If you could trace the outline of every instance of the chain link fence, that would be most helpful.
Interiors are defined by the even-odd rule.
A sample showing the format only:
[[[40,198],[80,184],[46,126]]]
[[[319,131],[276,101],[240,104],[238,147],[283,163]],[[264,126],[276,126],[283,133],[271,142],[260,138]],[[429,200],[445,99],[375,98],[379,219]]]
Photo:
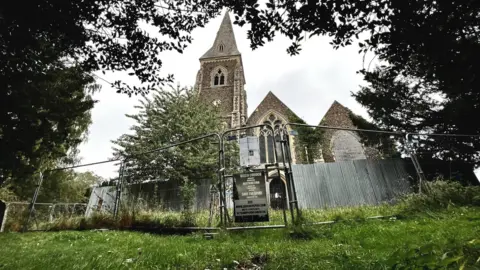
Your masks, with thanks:
[[[82,220],[85,216],[86,212],[92,211],[92,205],[88,205],[94,188],[102,183],[108,182],[108,179],[103,178],[96,174],[96,172],[113,175],[117,169],[110,162],[106,161],[98,164],[88,165],[81,165],[50,170],[34,175],[35,187],[32,191],[33,199],[16,202],[6,202],[6,213],[3,222],[4,231],[24,231],[47,230],[54,230],[68,228],[78,228]]]
[[[4,232],[18,232],[23,230],[36,231],[54,230],[56,229],[69,228],[73,219],[82,218],[88,205],[84,203],[35,203],[26,228],[24,227],[27,221],[31,207],[31,204],[26,202],[7,202],[5,209],[1,231]]]

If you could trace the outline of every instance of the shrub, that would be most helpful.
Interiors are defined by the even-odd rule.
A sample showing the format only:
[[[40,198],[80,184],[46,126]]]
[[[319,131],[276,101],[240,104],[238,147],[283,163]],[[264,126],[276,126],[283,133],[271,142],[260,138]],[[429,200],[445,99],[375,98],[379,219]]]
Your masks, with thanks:
[[[4,201],[5,202],[11,202],[18,201],[18,197],[15,194],[10,188],[9,186],[1,186],[0,189],[0,200]]]
[[[111,214],[95,213],[94,213],[88,221],[89,225],[92,228],[102,228],[115,229],[119,227],[119,224]]]
[[[387,262],[393,269],[477,269],[472,266],[477,266],[480,261],[480,240],[474,239],[466,242],[460,245],[446,249],[443,245],[429,243],[420,247],[408,247],[400,248],[394,253],[390,257]]]
[[[195,201],[195,197],[196,187],[194,182],[193,181],[189,181],[189,179],[185,179],[184,184],[180,187],[180,191],[182,196],[183,207],[182,214],[183,222],[183,226],[195,226],[195,217],[193,211],[193,205]]]
[[[404,210],[409,211],[420,212],[428,209],[432,210],[444,208],[452,205],[459,206],[480,206],[480,186],[464,186],[457,182],[442,180],[437,180],[432,182],[428,182],[424,184],[425,188],[423,194],[411,194],[404,197],[402,203]]]
[[[56,231],[64,230],[79,229],[81,224],[82,218],[75,218],[61,217],[57,219],[49,226],[49,230]]]

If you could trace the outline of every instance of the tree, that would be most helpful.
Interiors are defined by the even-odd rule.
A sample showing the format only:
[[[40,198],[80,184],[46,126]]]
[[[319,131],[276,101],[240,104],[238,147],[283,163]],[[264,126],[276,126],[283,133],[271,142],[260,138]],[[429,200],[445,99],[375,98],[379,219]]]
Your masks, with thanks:
[[[480,124],[470,120],[472,116],[480,113],[478,105],[480,101],[480,81],[477,74],[480,69],[480,44],[479,40],[480,4],[476,1],[466,1],[459,3],[444,1],[407,1],[401,4],[395,4],[396,12],[386,17],[390,23],[389,32],[374,34],[371,39],[376,38],[376,42],[369,44],[386,64],[371,71],[366,69],[362,71],[368,84],[354,95],[358,102],[365,106],[376,123],[383,128],[405,132],[416,132],[456,134],[480,134]],[[420,158],[464,161],[473,164],[479,164],[480,137],[441,137],[423,136],[415,139]]]
[[[135,75],[144,86],[133,88],[118,81],[114,83],[120,90],[129,94],[144,92],[164,82],[173,80],[171,76],[165,78],[158,75],[163,64],[158,55],[164,51],[175,50],[181,53],[187,44],[191,42],[190,32],[196,27],[201,27],[211,18],[219,14],[220,6],[217,2],[203,1],[162,1],[150,0],[144,1],[126,0],[94,0],[79,1],[41,0],[33,2],[1,2],[0,7],[0,74],[0,81],[7,78],[11,79],[13,75],[31,76],[42,73],[59,55],[81,67],[86,72],[101,70],[127,71],[131,76]],[[141,27],[149,24],[158,30],[161,38],[151,36]],[[45,51],[45,44],[54,46]],[[40,13],[42,20],[37,20]]]
[[[218,142],[215,137],[208,138],[176,146],[163,151],[152,151],[156,149],[161,148],[172,144],[185,141],[216,132],[221,129],[221,118],[216,107],[206,104],[200,100],[195,91],[191,89],[177,87],[177,88],[155,90],[151,99],[145,97],[136,108],[140,110],[137,115],[126,115],[137,123],[131,128],[134,134],[125,134],[115,141],[114,157],[127,161],[123,175],[129,183],[139,183],[146,180],[169,180],[182,182],[186,179],[197,182],[208,178],[215,179],[215,174],[218,169]]]
[[[1,85],[9,84],[1,94],[0,119],[0,150],[2,154],[0,158],[0,185],[4,184],[10,186],[20,198],[32,196],[27,191],[28,187],[34,186],[38,176],[34,174],[48,169],[52,169],[61,164],[71,164],[76,161],[77,147],[86,137],[86,133],[91,122],[90,111],[93,107],[95,102],[90,95],[99,87],[94,82],[93,78],[77,67],[67,67],[61,62],[53,62],[43,74],[36,74],[26,81],[14,79],[7,81],[2,81]]]
[[[235,13],[235,23],[241,26],[250,23],[248,34],[253,50],[272,40],[278,32],[294,41],[287,51],[292,54],[300,53],[301,43],[307,35],[328,35],[333,37],[332,43],[336,48],[351,44],[361,33],[370,33],[370,37],[362,44],[366,50],[374,50],[381,58],[386,55],[398,61],[405,61],[405,54],[398,54],[397,49],[402,48],[412,51],[422,49],[426,59],[434,60],[433,55],[440,56],[439,50],[432,54],[427,46],[422,48],[425,41],[439,39],[451,38],[459,35],[467,37],[478,36],[479,8],[477,1],[471,0],[458,3],[445,0],[436,1],[432,0],[405,1],[379,0],[374,1],[336,0],[313,1],[309,0],[268,0],[265,5],[260,5],[258,0],[239,1],[233,0],[211,1],[204,0],[184,1],[149,0],[140,2],[133,0],[68,1],[56,0],[40,0],[33,3],[7,2],[0,4],[0,43],[4,52],[0,59],[0,74],[39,73],[49,64],[49,57],[38,61],[38,52],[43,50],[43,42],[56,45],[52,51],[80,64],[86,71],[103,70],[126,71],[137,77],[144,86],[134,87],[115,82],[120,91],[130,94],[144,92],[162,83],[171,81],[172,77],[159,76],[162,64],[158,54],[169,49],[182,52],[191,40],[190,32],[197,27],[202,27],[225,8],[230,9]],[[144,26],[149,26],[163,37],[157,38],[147,33]],[[425,24],[437,30],[433,36],[431,32],[418,31]],[[41,22],[35,19],[37,14],[42,14]],[[439,36],[443,32],[446,36]]]
[[[384,0],[367,1],[345,0],[268,0],[265,5],[260,5],[257,0],[239,1],[233,0],[211,1],[202,0],[188,1],[122,1],[118,0],[82,1],[41,0],[30,3],[6,1],[0,5],[1,22],[0,33],[0,45],[4,53],[0,55],[0,73],[6,81],[16,74],[40,74],[49,64],[49,53],[40,62],[37,57],[44,43],[56,44],[52,50],[55,57],[60,51],[64,57],[77,63],[86,71],[103,70],[126,71],[137,77],[144,86],[132,88],[118,81],[114,83],[119,90],[129,94],[142,93],[172,79],[159,76],[162,62],[158,56],[160,52],[167,50],[182,51],[191,40],[190,32],[196,27],[202,27],[212,18],[218,15],[223,8],[230,8],[235,14],[235,23],[241,26],[250,23],[248,34],[253,49],[263,46],[266,41],[272,41],[277,33],[292,39],[292,44],[286,51],[293,55],[300,53],[302,43],[309,35],[331,35],[334,48],[350,45],[361,36],[368,35],[359,42],[362,52],[373,51],[378,59],[387,65],[383,69],[391,79],[412,81],[419,84],[419,91],[425,96],[441,96],[446,102],[436,114],[424,111],[436,120],[448,117],[444,125],[424,126],[425,130],[479,134],[480,126],[475,124],[469,125],[457,121],[478,113],[478,73],[480,62],[479,38],[480,24],[480,2],[473,0],[462,1],[434,0],[400,1]],[[162,35],[162,40],[151,36],[141,28],[146,24],[152,26]],[[385,117],[399,113],[386,105],[381,110]],[[370,83],[375,76],[367,67],[363,72]],[[39,13],[43,15],[41,22],[32,19]],[[435,105],[430,104],[430,110],[439,110]],[[361,103],[366,98],[357,98]]]
[[[332,36],[331,44],[336,48],[352,44],[355,39],[359,39],[360,53],[373,52],[383,65],[374,71],[369,70],[370,64],[361,71],[369,85],[354,95],[359,103],[365,106],[379,128],[409,132],[421,132],[480,134],[480,124],[470,121],[471,115],[479,115],[480,92],[478,71],[480,67],[480,2],[471,0],[458,2],[443,0],[394,1],[388,0],[364,1],[314,1],[290,0],[278,1],[270,0],[263,9],[256,1],[240,2],[231,6],[237,15],[235,23],[242,25],[247,22],[252,25],[248,33],[253,49],[263,45],[265,41],[272,41],[277,32],[288,37],[293,41],[287,52],[293,55],[300,53],[300,45],[307,35],[327,35]],[[443,159],[455,159],[480,163],[477,152],[480,148],[479,138],[433,138],[419,138],[418,148]]]
[[[38,197],[37,202],[48,202],[71,203],[84,203],[88,202],[89,196],[88,191],[93,185],[98,184],[103,180],[103,178],[90,171],[84,172],[76,172],[70,168],[66,170],[57,170],[45,173],[43,184]],[[33,189],[31,195],[33,194]]]

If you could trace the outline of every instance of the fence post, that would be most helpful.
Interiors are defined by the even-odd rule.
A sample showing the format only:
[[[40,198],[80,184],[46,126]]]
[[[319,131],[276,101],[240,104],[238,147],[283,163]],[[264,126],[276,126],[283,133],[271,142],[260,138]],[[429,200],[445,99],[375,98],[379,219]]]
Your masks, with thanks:
[[[223,215],[223,224],[225,228],[227,226],[227,222],[230,222],[230,218],[227,207],[226,202],[226,190],[225,169],[225,154],[224,139],[224,135],[230,131],[225,131],[220,135],[219,142],[221,149],[220,151],[221,157],[220,175],[221,179],[220,184],[220,189],[221,211],[220,213],[222,218]]]
[[[0,233],[5,231],[4,230],[6,225],[6,224],[8,212],[10,203],[6,202],[5,205],[5,207],[2,219],[1,220],[0,229]],[[1,201],[0,201],[1,204],[3,202]]]
[[[125,164],[125,161],[121,161],[119,173],[119,176],[116,188],[116,193],[114,207],[114,218],[117,218],[120,205],[120,199],[123,182],[123,176]]]
[[[293,175],[292,166],[292,155],[290,147],[290,135],[289,137],[287,126],[290,125],[296,125],[294,124],[288,123],[283,125],[284,128],[284,132],[287,132],[285,144],[285,148],[289,166],[289,173],[291,184],[292,200],[290,203],[295,205],[295,209],[297,214],[297,217],[301,217],[301,212],[298,206],[298,201],[296,193],[295,183]],[[316,126],[311,126],[317,128],[319,128]]]
[[[220,217],[220,223],[223,227],[224,226],[223,205],[223,195],[222,191],[223,191],[222,185],[223,179],[223,169],[224,171],[223,162],[224,156],[223,137],[219,134],[217,134],[219,140],[218,145],[218,169],[217,173],[218,177],[218,182],[215,184],[219,186],[218,187],[220,205],[220,213],[219,211]]]
[[[31,217],[34,211],[34,206],[38,197],[39,192],[44,179],[43,174],[41,171],[39,174],[39,179],[33,196],[29,207],[29,212],[26,220],[23,227],[22,232],[25,232],[28,228],[28,226],[30,222]]]
[[[288,208],[289,206],[291,216],[292,224],[295,222],[294,211],[293,203],[294,197],[292,190],[291,179],[292,179],[291,172],[291,164],[290,157],[287,156],[287,149],[289,146],[287,145],[287,141],[286,136],[287,138],[288,134],[283,134],[288,131],[284,127],[281,133],[280,132],[281,140],[281,146],[282,158],[283,166],[285,173],[287,185],[288,199]],[[288,168],[286,165],[286,158],[288,161]]]
[[[419,192],[421,195],[422,191],[422,186],[424,182],[426,179],[423,171],[415,153],[411,148],[412,144],[409,138],[410,133],[407,133],[405,137],[406,137],[406,145],[407,153],[409,153],[413,164],[416,171],[417,175],[419,179]]]
[[[49,221],[50,223],[53,222],[53,215],[56,204],[52,204],[50,207],[49,216]]]

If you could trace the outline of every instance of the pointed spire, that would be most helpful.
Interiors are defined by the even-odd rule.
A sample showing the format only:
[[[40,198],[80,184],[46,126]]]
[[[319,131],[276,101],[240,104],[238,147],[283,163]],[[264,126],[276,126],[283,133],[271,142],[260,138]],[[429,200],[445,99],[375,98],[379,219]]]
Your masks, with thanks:
[[[211,58],[224,56],[228,56],[241,55],[237,47],[232,25],[228,11],[227,11],[224,16],[223,20],[218,31],[214,42],[212,46],[200,59]]]

